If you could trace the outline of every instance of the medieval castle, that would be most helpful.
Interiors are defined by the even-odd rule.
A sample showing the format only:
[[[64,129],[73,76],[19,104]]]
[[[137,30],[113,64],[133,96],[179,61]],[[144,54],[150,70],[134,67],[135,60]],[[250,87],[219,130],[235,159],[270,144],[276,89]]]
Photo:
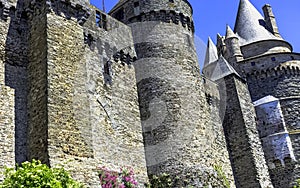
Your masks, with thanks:
[[[193,10],[188,0],[120,0],[114,8],[107,14],[90,5],[89,0],[0,0],[0,169],[32,159],[38,159],[51,166],[62,165],[77,179],[85,183],[87,187],[100,187],[96,168],[103,165],[114,171],[123,166],[133,167],[141,186],[152,175],[168,174],[173,178],[177,177],[178,187],[225,187],[215,168],[221,167],[232,188],[290,188],[300,177],[300,104],[300,54],[292,52],[292,46],[280,36],[274,15],[269,4],[263,7],[264,16],[247,0],[241,0],[234,30],[227,26],[226,36],[218,35],[216,46],[209,38],[203,71],[201,76],[194,43],[194,27],[192,15]]]

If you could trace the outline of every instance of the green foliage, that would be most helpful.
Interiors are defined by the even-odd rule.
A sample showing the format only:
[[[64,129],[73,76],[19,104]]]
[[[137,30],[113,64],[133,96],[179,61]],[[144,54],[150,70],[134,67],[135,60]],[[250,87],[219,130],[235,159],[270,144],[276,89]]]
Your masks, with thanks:
[[[173,186],[173,182],[169,174],[164,173],[158,176],[154,175],[150,176],[150,187],[153,188],[172,188]]]
[[[214,168],[215,169],[217,173],[219,178],[222,180],[223,184],[226,188],[230,188],[230,184],[227,177],[226,176],[221,166],[217,165],[215,165]]]
[[[84,187],[70,177],[67,171],[62,168],[56,168],[50,169],[47,165],[43,164],[39,161],[34,160],[31,162],[23,162],[20,166],[16,165],[16,170],[13,168],[7,168],[5,172],[5,178],[4,182],[0,186],[2,188],[80,188]]]
[[[294,188],[300,188],[300,179],[298,179],[296,184],[298,184],[292,187]]]

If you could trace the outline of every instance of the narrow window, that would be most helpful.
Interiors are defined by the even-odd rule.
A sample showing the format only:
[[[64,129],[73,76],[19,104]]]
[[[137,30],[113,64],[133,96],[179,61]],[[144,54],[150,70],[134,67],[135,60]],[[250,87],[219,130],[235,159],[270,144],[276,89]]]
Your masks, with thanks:
[[[139,7],[139,2],[134,2],[134,8]]]
[[[255,62],[251,62],[251,65],[254,66],[257,64]]]
[[[140,14],[140,10],[139,3],[137,0],[135,3],[134,1],[134,13],[136,16]]]
[[[294,60],[295,60],[294,56],[291,56],[291,59]]]
[[[122,21],[124,18],[124,9],[122,8],[116,12],[114,16],[117,20]]]
[[[98,11],[96,11],[96,24],[97,26],[106,30],[107,29],[106,25],[107,25],[106,15],[103,14]]]
[[[271,58],[272,61],[276,61],[276,58],[274,57]]]
[[[104,72],[104,78],[105,84],[107,84],[111,85],[112,83],[112,74],[111,67],[112,63],[111,61],[107,61],[104,65],[104,69],[103,74]]]
[[[3,12],[4,5],[3,7],[3,5],[0,1],[0,16],[2,16]]]

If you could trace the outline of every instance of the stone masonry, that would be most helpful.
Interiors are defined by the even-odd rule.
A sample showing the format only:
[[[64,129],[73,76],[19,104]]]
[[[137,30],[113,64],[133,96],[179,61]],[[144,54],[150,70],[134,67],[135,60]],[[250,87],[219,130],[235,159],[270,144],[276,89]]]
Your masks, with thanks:
[[[62,166],[87,187],[96,188],[101,187],[96,168],[104,166],[112,171],[117,171],[122,167],[132,167],[139,183],[139,187],[143,187],[155,175],[159,177],[163,174],[168,174],[174,187],[289,188],[300,178],[299,164],[300,90],[299,86],[300,54],[292,52],[292,46],[282,38],[270,5],[265,5],[263,17],[248,0],[241,0],[234,30],[227,26],[225,36],[218,35],[217,45],[209,39],[204,68],[201,75],[194,42],[193,8],[187,0],[120,0],[108,15],[90,4],[89,0],[0,0],[0,173],[8,166],[34,159],[40,160],[51,167]]]

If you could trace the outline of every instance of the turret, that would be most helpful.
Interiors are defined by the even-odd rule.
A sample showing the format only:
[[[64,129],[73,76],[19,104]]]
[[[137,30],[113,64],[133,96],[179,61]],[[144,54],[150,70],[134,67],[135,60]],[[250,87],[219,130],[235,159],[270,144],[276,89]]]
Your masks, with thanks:
[[[239,38],[234,33],[230,27],[230,26],[227,25],[226,32],[226,36],[224,41],[226,45],[226,55],[229,62],[234,63],[238,62],[243,60],[243,56],[240,47],[239,42]]]
[[[264,5],[263,9],[265,20],[266,25],[269,30],[277,37],[281,37],[279,33],[279,31],[277,25],[276,20],[271,7],[269,4],[265,4],[267,5]]]
[[[217,48],[209,36],[208,40],[206,54],[205,58],[204,67],[213,62],[218,60]]]
[[[292,48],[290,44],[282,39],[279,34],[277,28],[275,19],[271,9],[268,5],[264,8],[265,18],[261,15],[259,11],[251,4],[249,0],[240,0],[237,16],[235,24],[234,32],[238,37],[242,52],[245,60],[250,57],[268,54],[274,53],[285,52],[291,52]]]

